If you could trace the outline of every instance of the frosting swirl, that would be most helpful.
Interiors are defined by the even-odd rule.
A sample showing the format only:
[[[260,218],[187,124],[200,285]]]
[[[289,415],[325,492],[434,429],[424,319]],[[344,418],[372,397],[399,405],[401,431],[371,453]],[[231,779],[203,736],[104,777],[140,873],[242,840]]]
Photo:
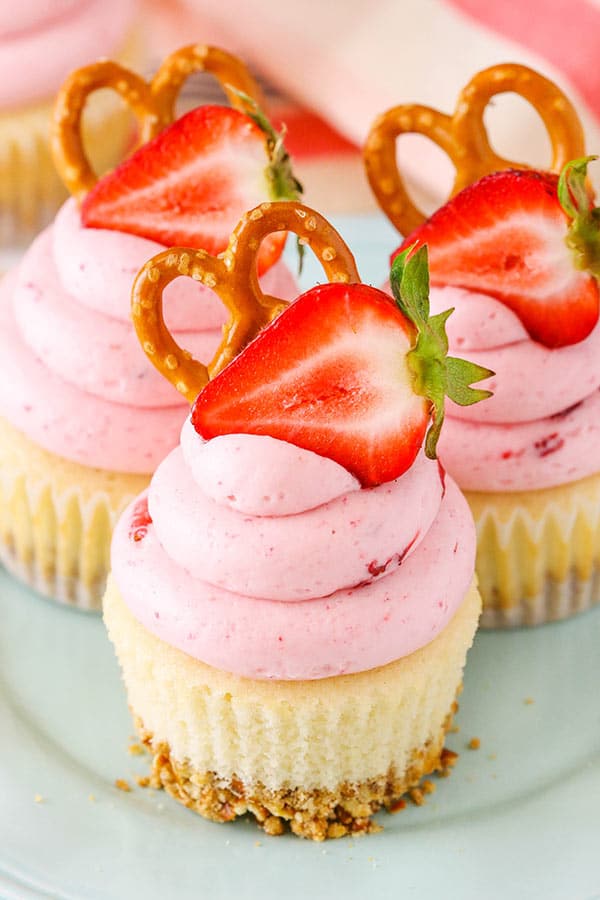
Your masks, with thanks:
[[[451,353],[492,369],[496,375],[480,384],[495,393],[483,403],[468,407],[448,403],[446,420],[439,444],[439,455],[447,469],[463,489],[485,491],[505,491],[544,488],[580,479],[599,471],[598,452],[600,448],[600,321],[585,341],[555,349],[549,349],[531,339],[516,315],[495,298],[454,287],[432,287],[430,298],[432,313],[455,307],[447,325]]]
[[[157,243],[125,233],[82,227],[75,201],[69,200],[60,210],[53,225],[36,239],[17,268],[0,284],[0,353],[6,372],[18,372],[18,377],[0,382],[0,413],[43,448],[84,465],[132,473],[148,473],[175,446],[188,405],[148,362],[129,319],[130,293],[134,276],[147,259],[164,249]],[[166,319],[182,345],[200,359],[210,359],[219,342],[226,313],[217,296],[204,286],[183,277],[172,283],[165,293]],[[295,282],[281,261],[260,279],[265,291],[287,299],[296,294]]]
[[[405,656],[432,640],[454,614],[469,587],[474,563],[475,541],[473,523],[464,500],[451,480],[444,490],[442,469],[422,455],[398,480],[365,490],[339,464],[271,437],[228,434],[204,443],[188,420],[183,427],[181,445],[168,456],[155,473],[148,492],[130,506],[114,532],[112,556],[113,575],[126,603],[141,623],[157,636],[205,663],[246,677],[302,680],[363,671]]]

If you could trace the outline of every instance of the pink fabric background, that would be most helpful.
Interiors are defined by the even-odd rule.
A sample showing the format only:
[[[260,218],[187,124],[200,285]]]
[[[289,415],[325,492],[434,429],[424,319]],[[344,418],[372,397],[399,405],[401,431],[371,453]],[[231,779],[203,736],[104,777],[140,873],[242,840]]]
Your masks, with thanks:
[[[174,47],[178,28],[184,37],[219,43],[241,54],[249,63],[297,101],[321,114],[354,143],[361,144],[376,114],[404,101],[424,103],[451,112],[459,90],[475,72],[495,63],[512,61],[528,64],[557,82],[575,103],[583,119],[590,151],[600,150],[600,9],[594,0],[418,0],[336,0],[305,0],[301,3],[283,3],[272,0],[253,0],[252,5],[234,0],[180,0],[178,21],[174,14],[175,4],[152,0],[168,11],[168,39]],[[549,159],[547,139],[536,114],[523,102],[507,95],[496,102],[490,115],[492,140],[504,156],[543,166]],[[411,179],[429,193],[431,206],[441,198],[453,172],[442,153],[423,139],[409,136],[400,141],[399,152]]]

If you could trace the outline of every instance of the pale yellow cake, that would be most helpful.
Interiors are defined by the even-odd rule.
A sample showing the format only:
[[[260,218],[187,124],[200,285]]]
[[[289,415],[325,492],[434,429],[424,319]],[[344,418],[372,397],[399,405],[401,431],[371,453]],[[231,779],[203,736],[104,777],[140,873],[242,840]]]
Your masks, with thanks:
[[[4,419],[0,418],[0,559],[9,570],[38,591],[65,603],[88,609],[99,609],[110,565],[110,544],[113,528],[122,510],[149,482],[151,476],[112,472],[83,466],[42,449]]]
[[[483,602],[482,625],[489,627],[507,627],[539,624],[569,617],[600,602],[600,473],[574,482],[546,489],[516,492],[464,492],[475,520],[478,542],[476,569]]]
[[[142,738],[154,756],[153,785],[163,787],[184,805],[215,821],[225,822],[250,811],[269,834],[280,833],[286,820],[294,833],[317,840],[372,829],[371,815],[383,806],[390,809],[427,774],[445,767],[444,741],[455,707],[455,698],[461,686],[463,665],[477,626],[481,602],[474,582],[450,624],[429,645],[397,661],[371,671],[311,681],[259,681],[242,678],[210,667],[155,637],[134,618],[110,578],[104,602],[104,618],[121,666],[132,713]]]

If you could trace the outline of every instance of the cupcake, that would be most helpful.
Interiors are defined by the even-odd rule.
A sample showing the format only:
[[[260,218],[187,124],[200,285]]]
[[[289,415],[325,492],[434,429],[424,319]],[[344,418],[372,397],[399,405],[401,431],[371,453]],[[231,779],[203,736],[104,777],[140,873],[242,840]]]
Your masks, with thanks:
[[[586,186],[587,159],[566,164],[560,177],[545,171],[506,169],[486,176],[464,189],[406,237],[400,249],[426,243],[429,249],[432,309],[456,308],[447,328],[451,348],[496,372],[486,385],[494,394],[488,403],[466,410],[451,405],[440,446],[440,458],[465,493],[475,519],[478,537],[477,571],[483,603],[483,626],[534,625],[567,617],[600,602],[600,523],[600,430],[596,424],[600,407],[600,360],[598,218]],[[577,128],[563,135],[565,144],[579,148]],[[558,109],[555,96],[551,100],[544,109]]]
[[[16,5],[5,3],[0,10],[0,246],[19,245],[47,223],[65,197],[65,192],[52,163],[49,145],[49,126],[54,96],[68,72],[95,57],[117,55],[125,64],[138,64],[141,59],[140,41],[134,34],[137,0],[55,0],[51,3],[27,0]],[[95,99],[86,117],[85,136],[96,166],[102,171],[115,164],[122,156],[130,140],[131,126],[128,114],[113,98],[103,96]]]
[[[188,407],[185,398],[159,377],[140,348],[129,317],[131,286],[141,264],[166,246],[183,241],[218,253],[226,248],[231,228],[245,208],[274,196],[295,196],[298,188],[281,144],[261,119],[261,126],[239,109],[203,106],[182,117],[82,195],[81,207],[70,198],[0,286],[0,357],[4,375],[0,389],[0,557],[8,569],[45,595],[88,609],[99,609],[108,571],[110,538],[118,514],[147,483],[158,462],[176,445]],[[219,345],[226,316],[209,283],[185,279],[169,288],[168,323],[194,353],[209,360]],[[280,258],[285,234],[263,243],[258,261],[264,289],[282,299],[295,293],[294,279]],[[60,113],[64,121],[65,105],[61,100]]]
[[[202,816],[221,823],[250,812],[268,834],[280,834],[288,822],[293,833],[316,840],[373,829],[371,817],[381,806],[392,810],[405,792],[443,764],[443,746],[481,606],[473,575],[476,536],[466,501],[435,459],[435,445],[443,417],[444,389],[470,404],[486,395],[468,386],[488,372],[472,364],[445,359],[444,316],[428,317],[426,252],[395,261],[396,306],[382,291],[360,284],[350,253],[328,223],[311,209],[281,203],[246,216],[230,243],[231,271],[235,273],[239,254],[273,228],[296,230],[326,264],[329,282],[301,295],[204,387],[184,424],[179,445],[159,466],[148,489],[127,508],[116,528],[103,615],[121,666],[135,725],[153,756],[153,783]],[[186,250],[150,261],[137,279],[133,311],[143,341],[164,342],[164,328],[155,325],[162,287]],[[223,297],[235,290],[221,267]],[[208,266],[205,256],[185,264]]]

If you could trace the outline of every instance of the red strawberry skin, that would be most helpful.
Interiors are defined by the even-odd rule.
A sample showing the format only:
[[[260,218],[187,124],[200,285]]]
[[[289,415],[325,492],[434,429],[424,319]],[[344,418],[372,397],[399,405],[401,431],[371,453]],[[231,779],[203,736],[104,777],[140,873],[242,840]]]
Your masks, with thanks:
[[[269,162],[264,132],[245,113],[222,106],[203,106],[189,112],[101,179],[85,198],[81,208],[82,221],[85,226],[123,231],[156,241],[167,246],[183,246],[201,249],[215,255],[226,249],[232,231],[245,211],[273,198],[266,175]],[[280,256],[285,242],[285,232],[267,237],[261,246],[258,263],[259,274],[269,268]]]
[[[414,393],[406,356],[414,342],[414,328],[384,292],[362,284],[324,284],[300,296],[199,394],[192,412],[192,424],[204,439],[231,433],[269,435],[335,460],[356,476],[363,486],[372,486],[395,479],[410,467],[422,444],[430,416],[429,402]]]
[[[565,242],[570,221],[557,199],[557,175],[529,170],[509,170],[487,176],[462,191],[407,237],[395,255],[415,243],[428,245],[431,284],[451,285],[482,292],[497,298],[516,313],[533,339],[551,348],[577,343],[587,337],[598,321],[599,295],[597,280],[591,275],[575,268],[572,254]]]

